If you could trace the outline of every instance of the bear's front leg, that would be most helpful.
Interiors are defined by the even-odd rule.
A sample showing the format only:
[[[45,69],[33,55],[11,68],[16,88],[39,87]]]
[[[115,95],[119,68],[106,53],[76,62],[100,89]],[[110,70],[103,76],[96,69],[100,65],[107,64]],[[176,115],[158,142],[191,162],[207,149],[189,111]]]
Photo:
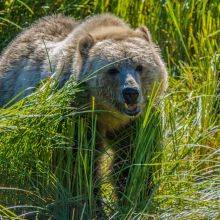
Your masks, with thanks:
[[[112,211],[108,204],[110,202],[104,202],[109,200],[109,196],[111,193],[114,194],[113,189],[114,188],[112,184],[111,175],[111,167],[113,159],[113,152],[111,148],[110,149],[108,145],[105,139],[105,138],[98,141],[96,147],[95,155],[94,174],[94,194],[96,203],[96,207],[95,212],[97,220],[102,219],[100,220],[108,219],[107,217]]]

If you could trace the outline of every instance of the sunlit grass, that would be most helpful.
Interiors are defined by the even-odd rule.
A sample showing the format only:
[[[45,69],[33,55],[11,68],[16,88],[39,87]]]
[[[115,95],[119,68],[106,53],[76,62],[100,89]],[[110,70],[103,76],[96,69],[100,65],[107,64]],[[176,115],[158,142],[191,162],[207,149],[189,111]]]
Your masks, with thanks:
[[[69,1],[54,1],[43,5],[37,1],[5,1],[0,12],[0,44],[2,49],[20,27],[25,26],[34,19],[53,11],[62,12],[79,18],[92,13],[111,11],[127,20],[134,26],[141,24],[146,24],[152,33],[152,37],[160,46],[170,74],[169,83],[169,88],[157,112],[150,103],[147,107],[145,113],[135,126],[136,130],[131,141],[135,145],[134,156],[129,167],[124,167],[115,174],[110,173],[108,177],[95,183],[103,184],[105,202],[111,219],[133,219],[137,216],[141,219],[153,218],[160,219],[218,219],[220,203],[219,146],[219,104],[218,89],[219,69],[220,9],[218,1],[196,1],[192,0],[182,1],[133,1],[129,0],[123,1],[92,1],[89,5],[87,0],[83,0],[74,4]],[[72,81],[62,89],[55,92],[50,86],[50,82],[45,82],[46,89],[37,92],[30,97],[5,109],[0,109],[0,215],[6,218],[17,219],[30,216],[40,219],[44,216],[60,219],[69,219],[69,212],[76,219],[89,219],[94,213],[94,202],[92,173],[94,168],[96,131],[96,115],[93,109],[87,109],[83,106],[69,105],[76,101],[83,88]],[[112,191],[108,185],[108,178],[116,178],[125,169],[129,169],[129,177],[127,181],[125,194],[121,202],[125,206],[118,206],[108,193]],[[147,182],[151,172],[154,182],[153,190],[147,191]],[[117,140],[113,140],[112,145],[117,145]]]

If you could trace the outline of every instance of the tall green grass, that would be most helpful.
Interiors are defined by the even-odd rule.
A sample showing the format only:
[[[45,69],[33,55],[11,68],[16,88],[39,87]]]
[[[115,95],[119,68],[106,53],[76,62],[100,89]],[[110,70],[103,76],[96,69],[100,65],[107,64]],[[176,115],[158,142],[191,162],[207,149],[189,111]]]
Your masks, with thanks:
[[[96,114],[93,109],[87,109],[83,106],[71,107],[83,90],[82,86],[70,81],[62,90],[54,92],[48,85],[46,90],[37,92],[27,99],[23,100],[8,108],[0,110],[0,214],[3,218],[16,219],[27,218],[31,216],[36,219],[48,218],[61,219],[89,219],[95,212],[94,202],[97,198],[93,195],[94,182],[102,185],[106,205],[106,209],[110,219],[146,219],[150,218],[161,219],[218,219],[220,203],[219,152],[219,74],[220,7],[217,1],[195,0],[177,1],[140,1],[122,0],[114,1],[110,0],[92,1],[85,0],[77,1],[47,1],[43,4],[39,1],[20,1],[6,0],[0,4],[0,47],[2,48],[20,31],[20,27],[25,27],[38,17],[55,12],[61,12],[79,18],[96,13],[108,11],[112,12],[128,21],[133,27],[143,24],[147,25],[151,32],[154,40],[159,44],[170,74],[169,83],[169,88],[164,98],[162,107],[154,112],[150,103],[142,117],[134,126],[136,130],[131,141],[136,147],[130,162],[116,172],[107,174],[102,180],[94,180],[92,174],[94,170],[95,156],[95,141],[97,137],[96,124]],[[109,178],[116,179],[126,168],[129,174],[122,202],[123,206],[117,206],[112,188],[109,184]],[[152,175],[154,185],[151,191],[147,190],[149,175]],[[120,140],[114,140],[110,145],[117,145]],[[120,138],[123,140],[129,134],[125,133]],[[107,150],[105,158],[111,157]]]

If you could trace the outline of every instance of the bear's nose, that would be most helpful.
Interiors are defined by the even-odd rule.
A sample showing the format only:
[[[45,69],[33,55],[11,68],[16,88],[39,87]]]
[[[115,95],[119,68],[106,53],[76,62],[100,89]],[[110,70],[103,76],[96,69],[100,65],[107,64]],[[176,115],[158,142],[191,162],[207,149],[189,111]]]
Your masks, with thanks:
[[[129,88],[131,87],[127,88],[126,88],[122,90],[122,93],[126,104],[136,104],[137,102],[137,101],[139,94],[139,90],[135,88]]]

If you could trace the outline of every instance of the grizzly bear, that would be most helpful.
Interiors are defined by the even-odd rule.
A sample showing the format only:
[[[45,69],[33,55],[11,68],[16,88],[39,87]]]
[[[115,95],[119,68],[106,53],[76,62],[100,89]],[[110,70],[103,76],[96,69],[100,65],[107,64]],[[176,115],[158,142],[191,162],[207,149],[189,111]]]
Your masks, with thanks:
[[[97,149],[102,149],[110,137],[122,128],[128,125],[142,114],[148,97],[156,82],[159,88],[158,96],[162,96],[167,86],[167,72],[157,47],[152,41],[151,36],[147,28],[144,26],[134,29],[120,19],[110,14],[103,14],[88,18],[82,21],[77,21],[71,18],[60,15],[46,17],[41,19],[18,35],[3,52],[0,58],[0,105],[2,106],[11,100],[15,98],[16,101],[30,94],[39,83],[42,80],[49,77],[55,77],[59,82],[60,88],[73,76],[79,82],[87,77],[86,82],[88,97],[85,102],[89,103],[91,96],[95,98],[96,109],[106,110],[98,114],[97,125],[98,131],[101,135],[97,143]],[[99,173],[99,164],[96,164],[95,175]],[[98,186],[94,193],[99,193]],[[88,77],[90,73],[93,77]]]

